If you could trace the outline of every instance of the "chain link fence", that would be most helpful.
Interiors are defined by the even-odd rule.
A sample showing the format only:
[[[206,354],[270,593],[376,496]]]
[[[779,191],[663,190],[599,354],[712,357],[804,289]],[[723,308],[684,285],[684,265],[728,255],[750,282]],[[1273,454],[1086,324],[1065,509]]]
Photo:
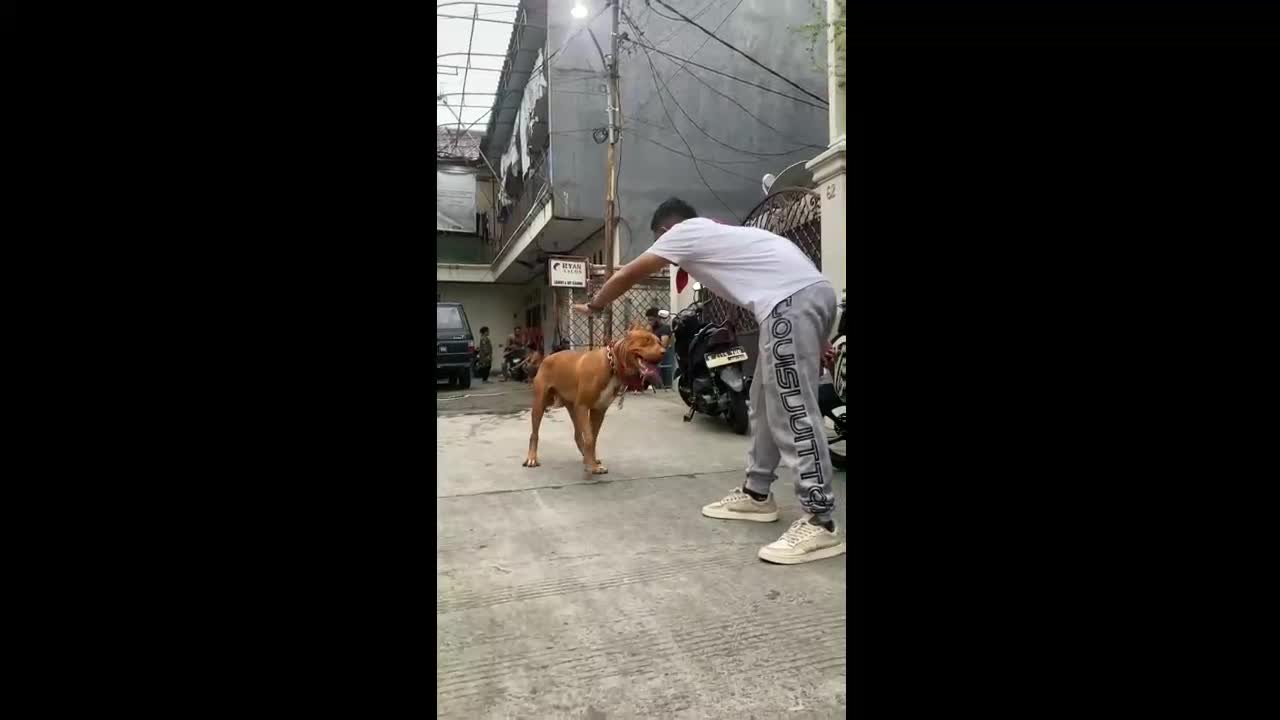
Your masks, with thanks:
[[[606,279],[604,265],[589,265],[587,288],[556,288],[555,318],[557,347],[572,349],[591,349],[601,347],[619,338],[636,323],[645,320],[645,313],[649,308],[670,309],[670,277],[666,274],[656,275],[639,282],[611,304],[613,327],[609,327],[604,314],[585,316],[572,311],[571,305],[586,303],[603,286]]]
[[[815,191],[802,188],[787,188],[772,193],[749,214],[743,225],[764,229],[792,240],[817,267],[821,271],[821,210],[820,195]],[[712,294],[706,309],[709,320],[718,323],[728,323],[740,335],[748,335],[758,332],[758,323],[747,310],[721,297]]]

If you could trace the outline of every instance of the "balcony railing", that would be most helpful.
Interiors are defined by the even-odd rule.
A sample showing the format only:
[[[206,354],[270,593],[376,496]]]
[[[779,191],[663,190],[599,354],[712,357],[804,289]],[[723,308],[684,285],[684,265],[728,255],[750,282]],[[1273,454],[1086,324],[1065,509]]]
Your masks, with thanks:
[[[436,236],[436,262],[441,263],[480,264],[490,264],[494,258],[492,243],[488,242],[480,236],[438,232]]]
[[[513,203],[498,211],[497,229],[494,235],[495,257],[503,251],[527,226],[532,217],[550,197],[549,167],[547,147],[535,152],[536,158],[533,169],[519,180],[508,183],[508,192],[516,199]]]

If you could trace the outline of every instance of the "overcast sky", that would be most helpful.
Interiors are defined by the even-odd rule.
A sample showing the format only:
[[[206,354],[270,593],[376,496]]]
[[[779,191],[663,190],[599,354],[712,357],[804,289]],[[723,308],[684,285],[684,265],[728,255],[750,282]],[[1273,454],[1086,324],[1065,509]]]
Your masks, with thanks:
[[[464,73],[466,77],[466,90],[465,105],[482,107],[459,107],[465,101],[462,95],[449,95],[446,99],[453,108],[437,107],[437,123],[456,123],[459,115],[464,123],[470,123],[481,117],[492,104],[500,73],[474,69],[468,73],[460,67],[468,65],[466,55],[458,54],[440,58],[437,64],[461,66],[457,69],[437,67],[436,94],[463,92]],[[469,39],[472,53],[491,53],[500,55],[506,53],[513,25],[488,22],[476,22],[472,33],[472,20],[437,17],[437,52],[442,55],[446,53],[467,53]],[[463,4],[451,4],[439,9],[438,13],[471,17],[476,10],[481,18],[514,21],[516,10],[467,3]],[[502,57],[472,57],[471,67],[501,70],[504,61]],[[487,116],[472,128],[483,132],[488,122]],[[515,5],[518,0],[489,0]],[[438,7],[445,0],[437,0]]]

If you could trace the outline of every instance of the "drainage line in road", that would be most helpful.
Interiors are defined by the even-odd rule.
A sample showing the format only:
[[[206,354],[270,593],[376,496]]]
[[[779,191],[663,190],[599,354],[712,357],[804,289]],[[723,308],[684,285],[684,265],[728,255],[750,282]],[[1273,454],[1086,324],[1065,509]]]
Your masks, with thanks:
[[[696,476],[740,472],[738,469],[729,468],[722,470],[710,470],[651,476],[627,477],[619,477],[615,479],[595,480],[579,482],[570,482],[559,484],[519,488],[492,490],[441,496],[437,494],[436,499],[451,499],[542,490],[555,490],[596,485],[606,485],[621,482],[627,482],[641,480],[657,480],[677,478],[698,479]]]
[[[442,398],[438,397],[436,401],[471,398],[474,397],[489,397],[505,395],[510,393],[505,392],[503,393],[479,394],[466,394],[459,396],[444,397]]]

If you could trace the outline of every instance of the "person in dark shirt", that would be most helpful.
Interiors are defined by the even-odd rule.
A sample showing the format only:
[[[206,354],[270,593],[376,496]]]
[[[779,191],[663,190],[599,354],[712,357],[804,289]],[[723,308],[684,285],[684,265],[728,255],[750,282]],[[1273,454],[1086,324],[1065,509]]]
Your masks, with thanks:
[[[524,347],[526,343],[523,330],[520,326],[516,326],[508,337],[503,352],[503,357],[504,369],[506,362],[514,355],[525,353]]]
[[[651,307],[646,312],[646,318],[649,323],[651,331],[656,335],[667,352],[660,366],[662,383],[665,387],[669,387],[672,379],[668,376],[674,369],[674,351],[672,345],[672,330],[669,322],[661,318],[657,307]]]
[[[492,363],[492,344],[489,335],[489,328],[486,326],[479,329],[480,340],[477,352],[477,372],[483,383],[489,383],[488,379]]]
[[[660,341],[664,347],[669,347],[672,335],[670,324],[661,318],[657,307],[651,307],[646,312],[646,317],[650,324],[651,331],[658,336]]]

